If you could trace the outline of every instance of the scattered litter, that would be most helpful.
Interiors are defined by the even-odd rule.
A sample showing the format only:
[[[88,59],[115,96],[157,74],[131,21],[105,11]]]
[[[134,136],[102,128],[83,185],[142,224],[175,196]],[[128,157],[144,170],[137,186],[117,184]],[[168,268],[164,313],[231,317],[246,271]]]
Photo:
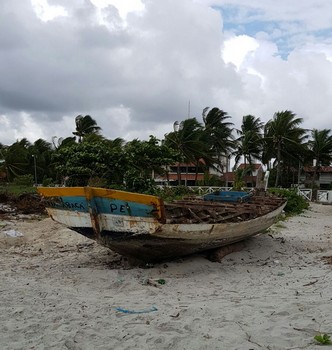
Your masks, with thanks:
[[[303,285],[304,286],[309,286],[314,284],[318,282],[318,279],[315,280]]]
[[[332,256],[325,256],[321,258],[325,261],[325,264],[331,264],[332,266]]]
[[[22,233],[13,229],[10,230],[2,232],[7,236],[12,237],[20,237],[25,236]]]
[[[166,283],[167,282],[163,279],[160,279],[156,280],[148,278],[144,278],[146,279],[143,279],[142,284],[145,285],[150,285],[155,287],[160,288],[160,285],[162,285]]]
[[[120,308],[114,308],[116,311],[121,312],[127,314],[140,314],[152,312],[157,311],[159,310],[154,306],[150,307],[152,308],[141,310],[131,310]]]
[[[3,229],[10,224],[9,223],[8,221],[1,220],[0,223],[0,229]]]
[[[89,249],[96,243],[92,242],[93,243],[88,242],[90,243],[80,243],[76,245],[77,251],[79,251],[83,249]]]

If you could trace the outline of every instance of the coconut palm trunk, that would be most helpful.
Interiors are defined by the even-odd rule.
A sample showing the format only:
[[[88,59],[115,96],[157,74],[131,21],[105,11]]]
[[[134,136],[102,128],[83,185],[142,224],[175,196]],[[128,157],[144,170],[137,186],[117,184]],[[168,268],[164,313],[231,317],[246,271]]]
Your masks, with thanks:
[[[275,186],[276,188],[279,184],[280,173],[281,165],[281,148],[280,144],[278,144],[277,151],[277,164],[276,175]]]

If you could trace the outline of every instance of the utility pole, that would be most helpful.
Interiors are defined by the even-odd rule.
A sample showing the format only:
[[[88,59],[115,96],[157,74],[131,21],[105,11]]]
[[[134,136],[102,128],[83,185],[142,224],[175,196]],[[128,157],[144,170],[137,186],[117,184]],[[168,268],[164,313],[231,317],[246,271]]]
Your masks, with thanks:
[[[37,156],[36,155],[32,155],[32,156],[34,160],[34,169],[35,181],[35,185],[36,187],[38,183],[37,180],[37,173],[36,160]]]

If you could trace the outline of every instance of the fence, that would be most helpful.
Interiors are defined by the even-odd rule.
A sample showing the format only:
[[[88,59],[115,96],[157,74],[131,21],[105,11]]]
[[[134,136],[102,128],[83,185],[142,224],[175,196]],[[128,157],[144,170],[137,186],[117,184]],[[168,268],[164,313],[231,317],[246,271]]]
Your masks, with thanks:
[[[189,188],[196,191],[201,195],[212,193],[216,191],[227,191],[231,190],[231,187],[209,186],[188,186],[188,189]],[[317,193],[317,201],[324,203],[332,203],[332,191],[322,190],[318,190]],[[298,194],[302,196],[305,200],[312,201],[313,192],[312,189],[304,189],[298,188]]]
[[[332,203],[332,191],[324,190],[317,190],[317,200],[318,202],[327,203]],[[307,200],[310,201],[313,199],[313,193],[312,189],[302,189],[298,188],[298,194],[300,195]]]
[[[298,188],[298,194],[304,198],[305,199],[309,201],[313,200],[312,199],[312,189],[304,189]]]
[[[228,191],[232,188],[231,187],[227,187],[211,186],[189,186],[187,187],[193,190],[198,191],[198,192],[200,195],[212,193],[218,191]]]

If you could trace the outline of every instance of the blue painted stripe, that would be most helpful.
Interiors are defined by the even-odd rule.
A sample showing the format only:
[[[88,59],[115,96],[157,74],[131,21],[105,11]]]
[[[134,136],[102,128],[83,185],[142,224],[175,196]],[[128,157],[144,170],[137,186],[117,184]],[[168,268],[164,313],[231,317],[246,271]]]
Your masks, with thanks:
[[[153,213],[154,207],[140,203],[127,201],[111,199],[99,197],[95,197],[94,200],[98,213],[107,214],[111,214],[128,216],[147,217],[153,217]]]
[[[52,208],[65,210],[83,212],[88,212],[88,204],[86,198],[82,196],[60,196],[58,197],[52,197],[47,199],[46,202],[46,207],[50,207]]]
[[[48,200],[46,206],[53,208],[72,211],[85,212],[89,212],[89,204],[92,208],[96,210],[98,214],[110,214],[127,216],[148,217],[154,217],[153,212],[155,208],[151,205],[147,205],[134,202],[112,199],[100,197],[95,197],[88,203],[85,197],[81,196],[63,196],[54,198]]]

